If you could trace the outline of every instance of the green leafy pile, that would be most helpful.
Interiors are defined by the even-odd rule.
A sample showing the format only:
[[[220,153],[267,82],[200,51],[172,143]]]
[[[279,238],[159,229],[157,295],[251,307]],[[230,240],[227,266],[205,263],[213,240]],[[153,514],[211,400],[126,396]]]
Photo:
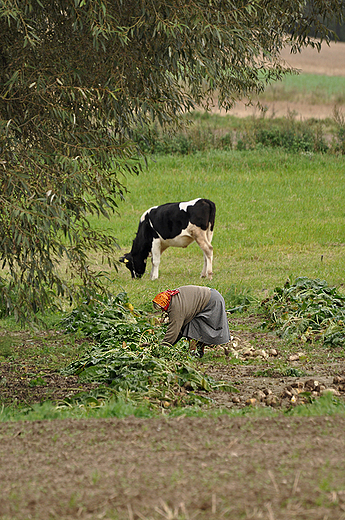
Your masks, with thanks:
[[[67,333],[77,333],[91,338],[104,347],[124,347],[131,350],[137,350],[140,344],[149,342],[152,343],[157,340],[160,332],[159,328],[153,328],[154,320],[150,324],[148,316],[144,312],[135,310],[133,306],[129,301],[128,296],[124,291],[115,296],[98,296],[97,299],[92,299],[76,308],[61,320],[61,325]],[[122,345],[125,341],[126,345]]]
[[[297,338],[305,341],[323,338],[323,345],[336,346],[345,346],[345,296],[339,293],[335,287],[329,287],[326,281],[317,279],[313,280],[305,277],[298,277],[292,285],[288,280],[283,288],[276,287],[272,297],[264,300],[261,304],[265,309],[273,326],[279,329],[279,333],[282,337]]]
[[[93,343],[84,355],[66,367],[62,372],[66,375],[77,374],[82,381],[99,382],[107,386],[119,396],[136,401],[145,399],[154,405],[185,405],[206,400],[202,397],[189,392],[198,389],[208,391],[214,389],[233,390],[230,386],[217,382],[194,368],[188,349],[187,343],[181,341],[177,346],[169,348],[159,344],[165,328],[153,317],[141,311],[136,311],[129,301],[126,293],[120,293],[114,298],[93,300],[74,310],[63,319],[61,323],[66,332],[78,333],[93,339]]]

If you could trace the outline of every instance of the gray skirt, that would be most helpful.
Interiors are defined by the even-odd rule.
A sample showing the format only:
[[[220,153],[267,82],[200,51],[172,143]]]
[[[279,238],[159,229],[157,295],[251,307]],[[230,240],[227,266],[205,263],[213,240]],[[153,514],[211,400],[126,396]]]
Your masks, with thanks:
[[[215,289],[211,289],[211,297],[206,307],[193,318],[181,331],[181,336],[191,339],[197,340],[207,345],[219,345],[224,344],[230,341],[230,335],[228,322],[225,307],[224,297]]]

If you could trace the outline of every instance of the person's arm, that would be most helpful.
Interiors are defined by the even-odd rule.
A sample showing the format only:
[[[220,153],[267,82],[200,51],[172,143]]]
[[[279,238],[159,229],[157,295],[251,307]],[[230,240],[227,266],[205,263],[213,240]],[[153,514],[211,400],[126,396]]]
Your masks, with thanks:
[[[179,337],[184,321],[184,316],[181,312],[181,310],[179,306],[174,305],[172,309],[170,310],[169,315],[169,322],[166,333],[164,337],[162,342],[165,344],[174,345],[178,341]]]

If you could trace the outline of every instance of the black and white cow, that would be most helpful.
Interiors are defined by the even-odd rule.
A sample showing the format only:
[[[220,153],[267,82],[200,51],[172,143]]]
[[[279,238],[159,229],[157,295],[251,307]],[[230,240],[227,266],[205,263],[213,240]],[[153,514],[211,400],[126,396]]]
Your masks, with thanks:
[[[216,209],[214,202],[207,199],[198,198],[187,202],[168,203],[150,208],[141,216],[137,233],[132,245],[132,250],[120,259],[130,271],[133,278],[141,277],[145,273],[147,257],[151,255],[152,267],[150,276],[151,280],[157,279],[159,275],[160,256],[169,246],[180,247],[186,247],[195,240],[204,253],[204,265],[200,276],[212,279],[213,248],[211,244],[214,226]]]

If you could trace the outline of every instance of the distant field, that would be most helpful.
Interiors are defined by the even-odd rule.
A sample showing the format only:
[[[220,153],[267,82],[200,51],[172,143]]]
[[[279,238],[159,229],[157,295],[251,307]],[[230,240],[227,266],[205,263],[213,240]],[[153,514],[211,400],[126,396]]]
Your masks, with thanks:
[[[332,76],[345,76],[344,61],[345,63],[345,42],[331,42],[330,46],[323,44],[320,52],[310,47],[303,49],[301,53],[291,54],[288,49],[284,49],[281,54],[282,58],[286,61],[289,66],[300,70],[304,73],[313,74]]]
[[[260,98],[266,101],[278,101],[303,102],[316,105],[329,104],[345,104],[345,76],[331,76],[303,73],[299,75],[288,75],[283,81],[272,84]]]
[[[335,104],[345,113],[345,70],[344,66],[345,58],[345,42],[337,42],[329,46],[323,45],[320,54],[314,49],[308,48],[297,54],[290,54],[288,50],[282,51],[282,58],[292,67],[298,70],[301,74],[287,77],[281,82],[274,83],[261,98],[266,108],[266,115],[270,117],[281,117],[293,113],[302,119],[314,118],[321,119],[332,118]],[[259,115],[258,109],[254,107],[247,107],[243,102],[238,102],[229,114],[239,117],[245,117],[253,115]],[[216,106],[213,111],[218,112]]]

